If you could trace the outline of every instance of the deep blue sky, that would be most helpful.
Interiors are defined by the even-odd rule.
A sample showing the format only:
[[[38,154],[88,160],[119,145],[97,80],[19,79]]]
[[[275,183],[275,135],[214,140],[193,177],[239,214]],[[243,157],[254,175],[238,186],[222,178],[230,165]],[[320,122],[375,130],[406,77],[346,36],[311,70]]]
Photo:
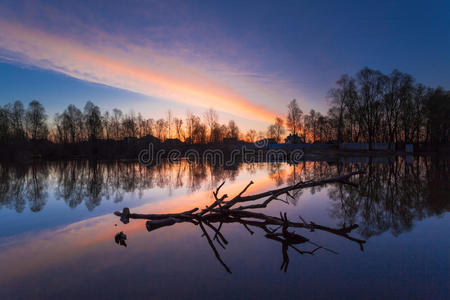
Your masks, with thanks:
[[[244,122],[252,105],[260,109],[255,125],[263,127],[267,116],[263,110],[283,115],[287,103],[293,98],[298,98],[304,111],[314,108],[327,112],[326,92],[342,73],[354,74],[365,65],[388,73],[395,68],[413,75],[419,82],[432,86],[450,87],[450,1],[168,1],[85,1],[6,1],[0,0],[0,59],[0,104],[18,99],[27,102],[33,99],[40,99],[50,111],[60,110],[70,102],[82,106],[88,99],[108,109],[115,106],[127,111],[132,109],[152,118],[170,108],[180,115],[189,109],[197,113],[212,105],[222,112],[223,121],[232,117]],[[99,57],[120,63],[119,76],[97,61]],[[142,68],[144,77],[136,77],[135,66]],[[189,89],[178,88],[186,83]],[[91,55],[79,57],[79,53]]]

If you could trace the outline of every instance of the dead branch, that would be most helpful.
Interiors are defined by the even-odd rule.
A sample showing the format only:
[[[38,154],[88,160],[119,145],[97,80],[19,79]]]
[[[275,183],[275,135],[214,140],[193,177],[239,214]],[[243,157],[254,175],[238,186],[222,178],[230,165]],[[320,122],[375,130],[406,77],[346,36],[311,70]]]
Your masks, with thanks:
[[[333,183],[355,185],[348,180],[353,176],[364,173],[364,171],[356,171],[344,175],[316,181],[299,182],[293,185],[253,195],[243,196],[254,182],[252,180],[244,189],[229,201],[225,201],[227,194],[219,196],[220,190],[226,182],[221,183],[213,193],[214,202],[198,212],[198,208],[179,213],[161,214],[132,214],[128,208],[124,208],[122,212],[115,211],[115,215],[119,216],[121,221],[125,224],[129,223],[130,219],[147,219],[146,226],[148,231],[151,231],[183,222],[189,222],[199,226],[207,240],[216,257],[226,270],[231,273],[230,269],[223,261],[215,245],[214,240],[224,249],[228,242],[221,232],[222,224],[233,223],[241,223],[251,234],[255,233],[249,227],[259,228],[266,233],[265,237],[282,244],[283,263],[281,269],[286,271],[289,263],[288,248],[293,248],[297,253],[314,255],[315,252],[321,249],[337,254],[335,251],[319,245],[288,229],[293,228],[303,228],[311,231],[319,230],[343,237],[360,245],[362,251],[365,241],[348,235],[359,226],[355,224],[338,228],[333,228],[320,225],[312,222],[308,223],[300,216],[301,223],[288,220],[286,213],[280,213],[280,217],[271,216],[252,210],[264,208],[274,200],[279,200],[282,195],[293,198],[291,191],[296,191],[300,189]],[[310,251],[298,249],[295,245],[308,243],[316,247]],[[238,204],[251,201],[264,200],[259,203],[243,205],[234,207]],[[214,233],[212,240],[204,225],[211,229]],[[274,230],[268,226],[277,226]],[[220,224],[215,227],[214,223]]]

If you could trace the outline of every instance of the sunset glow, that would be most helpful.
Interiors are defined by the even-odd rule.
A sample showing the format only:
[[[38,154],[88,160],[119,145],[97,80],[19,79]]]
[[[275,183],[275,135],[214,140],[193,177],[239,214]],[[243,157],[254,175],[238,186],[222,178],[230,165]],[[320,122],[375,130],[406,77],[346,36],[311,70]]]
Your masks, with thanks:
[[[51,35],[41,31],[8,22],[0,21],[0,26],[4,29],[0,33],[0,47],[25,57],[24,63],[59,72],[80,79],[112,86],[147,95],[206,108],[215,107],[221,111],[253,120],[271,122],[274,117],[273,113],[241,95],[229,87],[219,84],[212,79],[191,70],[182,63],[167,60],[142,49],[125,46],[126,50],[102,45],[93,45],[87,46],[67,38]]]
[[[219,299],[448,299],[449,250],[450,104],[450,0],[309,1],[305,0],[0,0],[0,267],[0,299]]]

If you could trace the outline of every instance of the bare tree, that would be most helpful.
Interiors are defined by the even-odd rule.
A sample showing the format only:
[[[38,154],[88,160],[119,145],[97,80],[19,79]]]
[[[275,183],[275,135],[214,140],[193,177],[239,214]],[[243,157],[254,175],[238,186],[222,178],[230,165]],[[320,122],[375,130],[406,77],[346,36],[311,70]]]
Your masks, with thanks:
[[[122,120],[122,125],[123,133],[125,137],[136,137],[137,129],[137,123],[133,114],[129,115],[126,115]]]
[[[87,131],[88,140],[93,141],[97,140],[101,136],[102,128],[101,115],[99,107],[95,105],[90,101],[88,101],[85,106],[84,109],[84,115],[85,127]]]
[[[367,140],[369,144],[369,149],[372,150],[374,141],[377,135],[380,124],[382,109],[382,100],[384,99],[383,86],[386,81],[385,77],[378,71],[369,69],[367,67],[358,72],[357,76],[359,85],[358,101],[356,103],[358,107],[358,110],[361,116],[362,123]]]
[[[320,113],[318,113],[313,109],[312,108],[309,114],[310,115],[305,115],[304,118],[305,133],[306,137],[314,143],[315,141],[316,143],[317,132],[317,128],[318,128],[317,124],[317,120],[320,115]]]
[[[240,131],[234,120],[230,120],[228,124],[228,137],[230,138],[234,138],[238,139],[239,137],[239,133]]]
[[[118,140],[122,138],[121,129],[122,118],[123,114],[121,110],[116,108],[114,108],[111,122],[111,126],[113,130],[113,135],[116,140]]]
[[[252,143],[254,143],[256,140],[256,136],[257,134],[255,130],[254,129],[250,129],[246,134],[246,141]]]
[[[205,123],[206,123],[209,129],[209,140],[210,142],[214,142],[214,134],[213,132],[216,127],[217,127],[218,119],[218,115],[216,111],[212,108],[209,108],[204,114]]]
[[[33,140],[39,139],[43,139],[47,138],[48,132],[48,128],[46,123],[47,117],[45,109],[38,101],[34,100],[30,102],[28,108],[26,112],[26,125],[29,137]]]
[[[414,116],[414,105],[413,101],[414,89],[414,80],[411,75],[402,73],[400,85],[399,90],[399,101],[401,114],[400,115],[403,132],[403,139],[405,143],[410,143],[412,140],[413,127],[412,127]]]
[[[25,112],[23,104],[19,101],[15,101],[13,105],[11,107],[9,104],[9,119],[11,123],[12,136],[16,139],[21,139],[25,138],[25,132],[24,128],[25,118]]]
[[[168,137],[170,140],[171,136],[172,129],[171,125],[172,127],[173,118],[172,111],[169,109],[167,112],[167,121],[166,121],[168,133]]]
[[[418,143],[423,140],[424,140],[425,134],[423,129],[426,123],[425,112],[426,96],[429,91],[426,87],[421,84],[417,84],[414,89],[413,106],[413,130],[415,138],[415,142]]]
[[[193,135],[195,119],[196,117],[192,113],[188,112],[187,111],[186,122],[187,135],[189,143],[192,144],[193,142]]]
[[[156,133],[158,138],[162,141],[163,141],[166,139],[167,125],[166,121],[163,119],[158,119],[156,122],[155,127]]]
[[[179,140],[184,140],[184,134],[182,124],[183,126],[183,120],[179,118],[174,118],[174,120],[173,120],[176,132],[176,135]]]
[[[2,142],[6,140],[10,137],[10,125],[9,110],[5,107],[0,107],[0,142]]]
[[[63,126],[67,128],[72,144],[73,143],[77,142],[81,139],[81,135],[83,130],[83,115],[81,111],[75,106],[70,104],[63,114],[65,116],[63,117],[65,125]]]
[[[268,134],[267,134],[270,138],[274,138],[277,143],[280,143],[281,141],[282,136],[285,134],[285,130],[283,125],[284,123],[283,119],[279,118],[281,117],[276,117],[274,124],[273,124],[268,127]]]
[[[302,111],[299,107],[296,99],[294,99],[289,103],[288,107],[287,124],[287,125],[293,135],[298,134],[298,131],[301,130],[301,120],[303,112]]]
[[[347,75],[342,75],[340,79],[336,83],[337,87],[333,88],[329,91],[328,96],[331,100],[331,103],[333,107],[331,111],[333,116],[335,120],[337,133],[337,139],[338,143],[342,143],[343,137],[345,124],[344,123],[344,117],[346,109],[348,106],[357,96],[355,80]],[[311,123],[312,121],[313,127],[316,121],[312,113],[310,114],[312,118]],[[315,140],[315,134],[313,131],[313,140]]]
[[[206,125],[202,123],[200,118],[197,116],[193,116],[192,123],[193,128],[192,133],[191,140],[192,138],[192,143],[206,143],[207,139],[207,130]]]

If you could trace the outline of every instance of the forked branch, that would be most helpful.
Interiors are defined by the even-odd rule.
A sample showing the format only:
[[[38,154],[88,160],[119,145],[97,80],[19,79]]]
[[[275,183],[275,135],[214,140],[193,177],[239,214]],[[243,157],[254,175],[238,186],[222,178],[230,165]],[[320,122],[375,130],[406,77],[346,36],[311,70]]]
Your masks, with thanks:
[[[335,251],[321,246],[298,234],[288,229],[301,228],[312,231],[319,230],[343,237],[359,244],[362,251],[365,241],[348,235],[359,226],[355,224],[338,228],[332,228],[311,222],[307,223],[300,215],[300,223],[289,220],[286,213],[280,213],[280,217],[267,215],[253,210],[264,208],[274,200],[278,200],[283,195],[293,198],[291,191],[332,183],[356,185],[348,180],[353,176],[364,173],[364,171],[356,171],[344,175],[316,181],[299,182],[293,185],[252,195],[243,196],[252,185],[253,181],[246,185],[244,189],[229,201],[225,201],[227,194],[219,196],[220,190],[226,182],[221,183],[213,193],[214,202],[200,211],[197,207],[181,213],[161,214],[132,214],[128,208],[124,208],[122,212],[115,211],[115,215],[119,216],[121,221],[126,224],[132,219],[147,219],[146,226],[149,232],[164,227],[183,222],[189,222],[200,227],[216,257],[226,270],[231,273],[231,271],[221,258],[214,241],[224,249],[228,242],[221,232],[224,223],[241,223],[251,234],[255,233],[249,227],[259,228],[266,233],[265,237],[282,244],[283,263],[281,267],[285,272],[289,263],[288,249],[292,247],[297,253],[313,255],[317,251],[321,249],[337,254]],[[299,250],[296,245],[309,243],[314,246],[314,250]],[[209,234],[206,227],[214,232],[213,239]],[[262,202],[250,204],[245,203],[261,200]],[[275,230],[269,227],[275,225]]]

